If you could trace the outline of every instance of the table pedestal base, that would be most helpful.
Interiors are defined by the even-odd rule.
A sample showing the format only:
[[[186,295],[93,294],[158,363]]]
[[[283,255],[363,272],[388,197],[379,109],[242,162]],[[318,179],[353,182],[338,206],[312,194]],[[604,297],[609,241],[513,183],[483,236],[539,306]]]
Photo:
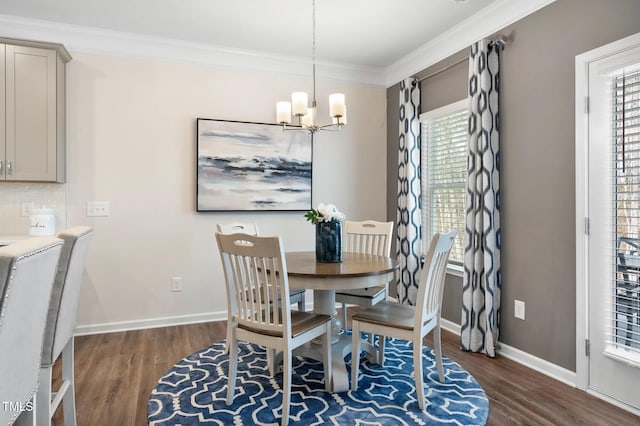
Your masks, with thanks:
[[[332,385],[331,387],[333,392],[341,392],[348,391],[350,387],[349,377],[344,359],[345,356],[351,352],[351,335],[342,335],[336,336],[336,340],[332,345]],[[310,343],[295,349],[293,353],[294,356],[301,356],[322,361],[322,344]],[[361,349],[367,353],[368,360],[373,363],[378,363],[378,353],[374,346],[369,343],[367,339],[363,339],[361,343]],[[280,351],[276,358],[276,372],[282,372],[282,353]]]
[[[335,290],[314,290],[314,312],[331,316],[331,333],[332,337],[331,339],[332,343],[338,342],[339,335],[342,329],[342,325],[338,318],[335,305]],[[323,338],[316,338],[313,342],[320,344]]]
[[[343,263],[328,263],[318,262],[314,251],[305,251],[301,252],[286,252],[286,261],[290,287],[310,289],[314,291],[314,312],[331,316],[332,366],[333,375],[332,382],[333,392],[340,392],[349,390],[349,382],[344,358],[351,350],[351,335],[339,335],[342,328],[347,328],[346,324],[342,325],[337,317],[335,301],[336,290],[366,288],[384,285],[394,279],[394,273],[398,266],[396,261],[389,257],[347,251],[343,253]],[[313,342],[295,350],[293,354],[306,356],[321,361],[321,344]],[[377,362],[377,353],[368,341],[363,340],[361,349],[366,350],[372,362]]]

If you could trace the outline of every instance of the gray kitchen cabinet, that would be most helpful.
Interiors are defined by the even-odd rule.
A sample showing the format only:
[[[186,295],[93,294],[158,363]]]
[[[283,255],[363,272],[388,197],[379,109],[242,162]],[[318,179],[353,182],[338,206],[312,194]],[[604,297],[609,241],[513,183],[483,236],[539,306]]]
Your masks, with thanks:
[[[64,46],[57,44],[0,38],[0,81],[6,82],[0,90],[0,134],[0,181],[65,182],[65,65],[71,58]]]

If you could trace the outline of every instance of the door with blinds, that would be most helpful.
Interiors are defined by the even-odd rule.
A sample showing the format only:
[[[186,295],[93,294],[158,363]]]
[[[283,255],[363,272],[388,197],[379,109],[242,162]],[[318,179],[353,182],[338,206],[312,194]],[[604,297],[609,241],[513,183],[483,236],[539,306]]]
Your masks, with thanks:
[[[587,249],[588,350],[588,388],[634,408],[640,409],[640,170],[640,46],[590,62],[588,72],[589,88],[588,107],[588,220],[586,224],[588,236]]]

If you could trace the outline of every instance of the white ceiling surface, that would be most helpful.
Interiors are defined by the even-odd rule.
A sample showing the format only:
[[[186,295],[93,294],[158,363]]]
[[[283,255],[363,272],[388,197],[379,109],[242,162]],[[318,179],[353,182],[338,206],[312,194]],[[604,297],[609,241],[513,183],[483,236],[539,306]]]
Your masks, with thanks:
[[[251,55],[299,58],[310,61],[312,40],[312,0],[54,0],[0,0],[0,14],[3,19],[0,27],[15,28],[5,24],[13,18],[26,19],[31,27],[39,25],[38,21],[47,21],[45,27],[53,23],[63,25],[67,32],[90,28],[115,32],[120,36],[126,34],[187,43]],[[316,57],[318,62],[332,63],[347,67],[381,71],[396,64],[421,47],[442,37],[458,26],[480,15],[488,16],[492,7],[528,8],[532,11],[554,0],[316,0]]]

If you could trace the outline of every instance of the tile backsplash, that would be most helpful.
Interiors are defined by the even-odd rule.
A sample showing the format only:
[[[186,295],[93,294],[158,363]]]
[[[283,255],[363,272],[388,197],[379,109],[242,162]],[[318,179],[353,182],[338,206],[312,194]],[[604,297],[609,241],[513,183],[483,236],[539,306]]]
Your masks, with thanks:
[[[54,209],[56,220],[56,233],[66,227],[66,184],[0,182],[0,235],[15,235],[28,234],[29,224],[29,215],[22,216],[22,205],[29,202],[33,208],[40,208],[45,207]]]

